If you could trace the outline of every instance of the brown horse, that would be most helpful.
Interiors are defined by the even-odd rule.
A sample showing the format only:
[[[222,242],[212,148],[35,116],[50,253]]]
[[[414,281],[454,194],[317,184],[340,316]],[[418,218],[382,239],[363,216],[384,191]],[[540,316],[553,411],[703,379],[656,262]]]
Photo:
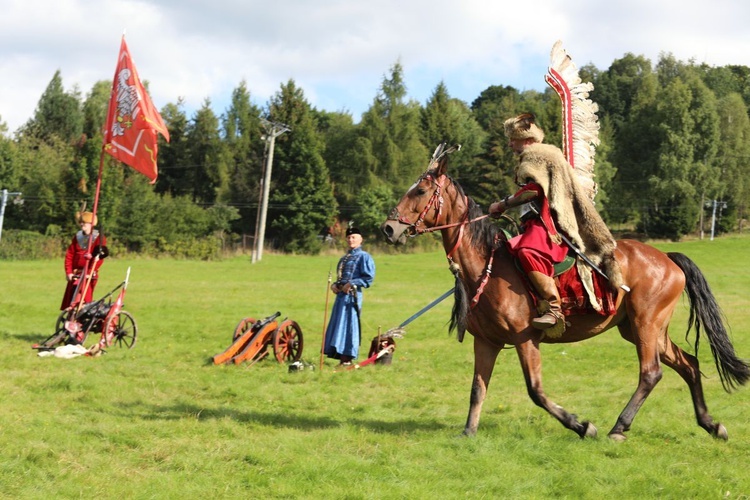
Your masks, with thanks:
[[[694,325],[696,355],[702,326],[708,339],[722,384],[728,392],[750,380],[750,367],[736,356],[722,321],[722,314],[701,271],[687,256],[677,253],[666,253],[634,240],[618,240],[615,258],[620,264],[624,281],[630,291],[618,290],[615,315],[586,314],[566,316],[569,325],[561,338],[546,338],[529,323],[537,313],[522,277],[505,245],[496,245],[497,226],[487,220],[476,203],[465,195],[460,185],[446,174],[447,154],[431,161],[428,169],[406,193],[381,227],[389,243],[404,243],[406,238],[434,230],[441,230],[443,244],[452,270],[456,276],[455,300],[450,328],[457,329],[460,342],[466,329],[474,336],[474,372],[468,417],[463,433],[471,436],[477,432],[482,406],[498,354],[506,345],[514,346],[519,357],[529,395],[533,401],[582,438],[596,436],[596,428],[588,421],[582,422],[547,397],[542,386],[540,343],[563,343],[583,341],[616,326],[623,338],[635,345],[640,365],[639,381],[636,389],[608,436],[615,440],[623,440],[642,404],[662,377],[661,362],[675,370],[686,382],[690,390],[698,425],[717,438],[728,439],[726,428],[710,417],[704,398],[698,359],[673,343],[668,334],[668,327],[675,306],[685,289],[690,301],[689,331]],[[469,308],[469,297],[479,298],[474,307]],[[487,273],[488,264],[492,261],[491,272]]]

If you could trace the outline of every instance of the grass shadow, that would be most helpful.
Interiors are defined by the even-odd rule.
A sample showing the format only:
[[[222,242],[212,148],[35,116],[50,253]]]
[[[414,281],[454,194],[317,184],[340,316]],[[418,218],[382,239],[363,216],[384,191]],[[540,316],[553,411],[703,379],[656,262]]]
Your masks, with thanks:
[[[339,420],[326,417],[321,417],[306,415],[302,413],[296,414],[277,412],[244,411],[227,408],[206,408],[188,404],[177,404],[169,406],[163,406],[140,403],[124,403],[119,405],[122,410],[128,412],[127,418],[135,417],[145,420],[180,420],[188,418],[193,418],[199,421],[205,421],[227,419],[242,423],[252,423],[270,427],[296,429],[305,431],[335,428],[344,425],[367,429],[376,433],[398,434],[421,431],[438,431],[451,427],[432,419],[422,419],[418,420],[408,419],[392,421],[354,418],[350,417]]]
[[[33,343],[38,342],[42,342],[52,334],[54,333],[54,329],[50,329],[52,330],[48,334],[40,333],[36,334],[32,333],[22,333],[14,334],[4,330],[0,330],[0,340],[17,340],[25,342],[29,342]]]

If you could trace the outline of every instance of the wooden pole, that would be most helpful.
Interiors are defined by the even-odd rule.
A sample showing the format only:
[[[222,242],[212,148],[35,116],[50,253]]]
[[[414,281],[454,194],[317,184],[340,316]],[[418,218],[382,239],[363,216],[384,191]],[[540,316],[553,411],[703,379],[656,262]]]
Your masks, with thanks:
[[[319,370],[322,371],[324,358],[325,340],[326,336],[327,322],[328,305],[329,301],[329,297],[332,281],[332,272],[330,268],[329,270],[327,281],[326,292],[326,296],[324,312],[324,317],[322,333],[322,338],[321,345],[319,366]]]

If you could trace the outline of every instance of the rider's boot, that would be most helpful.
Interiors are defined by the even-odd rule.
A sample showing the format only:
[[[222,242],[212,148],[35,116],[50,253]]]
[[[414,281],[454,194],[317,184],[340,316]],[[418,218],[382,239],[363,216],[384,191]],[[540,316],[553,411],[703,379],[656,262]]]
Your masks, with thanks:
[[[564,330],[564,317],[562,313],[560,296],[556,285],[554,279],[540,272],[532,271],[527,274],[530,281],[538,293],[540,297],[538,308],[540,316],[532,319],[532,325],[536,328],[542,330],[548,330],[553,329],[560,332],[558,335],[548,335],[551,336],[560,336]]]

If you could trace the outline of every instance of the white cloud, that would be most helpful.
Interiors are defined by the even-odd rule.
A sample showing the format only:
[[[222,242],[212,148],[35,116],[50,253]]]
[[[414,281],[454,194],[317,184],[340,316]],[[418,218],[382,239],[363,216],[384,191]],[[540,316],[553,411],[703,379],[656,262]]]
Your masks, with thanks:
[[[713,65],[737,64],[750,66],[750,35],[744,24],[750,17],[750,6],[743,0],[715,0],[709,5],[692,0],[627,0],[615,3],[590,0],[507,2],[491,0],[280,0],[272,3],[255,0],[56,0],[0,0],[0,116],[13,131],[27,121],[55,71],[60,70],[67,89],[77,85],[85,95],[97,80],[111,80],[121,33],[126,29],[131,54],[158,107],[185,97],[188,112],[199,108],[208,97],[216,114],[224,113],[231,92],[244,78],[255,102],[263,106],[287,79],[294,79],[313,105],[325,110],[350,110],[356,120],[373,100],[383,77],[397,60],[401,60],[410,97],[425,102],[441,79],[452,95],[471,103],[489,85],[511,85],[519,89],[544,88],[543,75],[551,45],[559,38],[579,65],[592,62],[602,70],[629,51],[656,61],[660,52],[672,52],[679,60],[693,59]]]

